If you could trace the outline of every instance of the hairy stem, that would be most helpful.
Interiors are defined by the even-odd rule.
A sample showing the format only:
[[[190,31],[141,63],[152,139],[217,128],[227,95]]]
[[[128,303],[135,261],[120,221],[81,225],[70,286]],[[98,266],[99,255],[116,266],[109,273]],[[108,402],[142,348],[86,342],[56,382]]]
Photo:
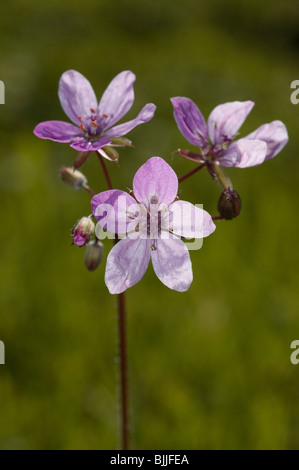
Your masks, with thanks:
[[[109,173],[107,169],[106,164],[103,157],[102,156],[99,152],[96,152],[97,154],[102,167],[103,172],[107,182],[109,189],[113,189],[113,186],[110,178]]]
[[[91,196],[94,196],[96,194],[87,184],[83,186],[83,189],[87,191]]]
[[[224,189],[232,188],[232,184],[230,180],[220,168],[218,164],[214,164],[212,168],[213,174],[214,172],[214,177],[217,179]]]
[[[122,450],[129,450],[129,427],[128,404],[128,391],[127,356],[126,333],[126,316],[125,293],[120,293],[122,294],[118,294],[118,317],[119,339],[120,370],[121,390],[121,434]]]
[[[127,351],[126,328],[126,315],[125,292],[117,295],[118,319],[119,356],[121,390],[121,395],[120,399],[121,403],[121,446],[122,450],[129,450],[129,424],[128,401],[128,378]],[[107,184],[109,189],[113,189],[113,187],[108,170],[102,156],[97,152],[98,157],[100,161]],[[119,241],[116,235],[115,244]]]
[[[197,172],[203,168],[206,164],[207,163],[202,163],[202,164],[198,166],[189,172],[178,179],[179,183],[180,183],[190,177]]]

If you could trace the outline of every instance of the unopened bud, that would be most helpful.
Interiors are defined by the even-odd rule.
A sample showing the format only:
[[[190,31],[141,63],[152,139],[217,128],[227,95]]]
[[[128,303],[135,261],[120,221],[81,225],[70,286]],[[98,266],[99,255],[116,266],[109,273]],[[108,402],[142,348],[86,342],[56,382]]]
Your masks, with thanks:
[[[119,147],[123,147],[127,146],[132,147],[132,141],[124,137],[120,137],[118,138],[111,138],[111,145]]]
[[[242,202],[240,197],[236,190],[232,190],[231,188],[226,188],[222,193],[219,199],[218,204],[218,209],[219,213],[224,219],[229,220],[233,219],[239,215],[242,207]]]
[[[87,179],[84,174],[77,170],[71,169],[73,168],[64,167],[59,171],[59,175],[62,180],[63,181],[71,187],[76,190],[79,190],[83,188],[87,185]]]
[[[103,243],[96,239],[91,241],[87,244],[85,253],[84,260],[85,265],[88,270],[93,271],[99,266],[102,260],[104,252],[104,247]]]
[[[76,158],[73,164],[73,168],[77,169],[81,167],[86,161],[90,155],[91,155],[92,151],[87,151],[85,152],[80,152]]]
[[[83,217],[77,221],[72,230],[73,243],[80,247],[81,247],[87,244],[90,239],[94,234],[95,229],[95,225],[93,221],[92,221],[90,217]]]
[[[111,146],[108,146],[108,145],[98,150],[98,153],[103,155],[101,156],[110,161],[117,161],[119,157],[119,155],[117,151]]]

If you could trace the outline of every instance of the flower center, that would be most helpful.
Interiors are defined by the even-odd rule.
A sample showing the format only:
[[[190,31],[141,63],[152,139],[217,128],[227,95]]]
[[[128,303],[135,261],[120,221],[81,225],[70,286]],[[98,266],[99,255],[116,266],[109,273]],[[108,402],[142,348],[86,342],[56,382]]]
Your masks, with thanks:
[[[221,143],[217,144],[211,144],[209,150],[209,156],[213,158],[213,159],[217,159],[222,157],[224,152],[228,149],[229,146],[232,141],[233,140],[227,137],[228,136],[223,136],[223,140]]]
[[[154,210],[151,205],[150,212],[146,213],[147,218],[146,223],[147,236],[150,238],[155,239],[159,237],[161,233],[162,221],[162,211],[158,209],[157,204]]]
[[[90,110],[90,114],[86,116],[79,115],[78,118],[80,122],[80,128],[90,140],[97,140],[101,136],[103,128],[105,128],[105,122],[108,118],[108,115],[104,113],[102,116],[99,116],[98,110],[91,107]]]

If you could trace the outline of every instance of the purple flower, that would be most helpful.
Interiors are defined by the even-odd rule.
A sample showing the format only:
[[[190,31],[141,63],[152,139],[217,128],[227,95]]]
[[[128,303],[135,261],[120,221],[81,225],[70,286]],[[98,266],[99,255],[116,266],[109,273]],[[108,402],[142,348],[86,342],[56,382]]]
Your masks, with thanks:
[[[112,249],[108,256],[105,277],[105,281],[110,293],[117,294],[136,284],[144,275],[151,259],[155,273],[164,285],[174,290],[182,292],[188,290],[193,278],[191,261],[188,250],[180,238],[202,238],[211,234],[216,228],[210,215],[202,209],[188,202],[177,200],[178,178],[170,166],[162,159],[158,157],[152,157],[136,172],[133,182],[133,192],[129,194],[119,190],[111,190],[103,192],[93,197],[91,204],[93,213],[101,226],[111,232],[116,233],[121,239]]]
[[[171,98],[174,109],[174,116],[179,129],[185,138],[193,145],[200,147],[200,153],[180,151],[182,155],[192,160],[208,164],[218,163],[224,166],[243,168],[258,165],[278,154],[288,141],[288,135],[285,125],[280,121],[275,121],[261,126],[253,132],[245,137],[233,142],[241,126],[254,105],[252,101],[241,102],[237,101],[223,104],[216,107],[209,116],[207,125],[199,109],[191,99],[180,97]]]
[[[38,124],[34,130],[35,135],[41,138],[61,142],[70,142],[72,147],[82,152],[98,150],[111,143],[112,139],[119,138],[125,135],[138,125],[146,122],[153,118],[156,107],[153,103],[144,106],[136,118],[125,123],[115,126],[116,122],[120,120],[130,109],[134,100],[134,93],[133,86],[136,76],[130,71],[123,71],[112,80],[98,104],[96,96],[90,83],[83,75],[76,71],[68,70],[60,78],[58,94],[63,110],[75,125],[61,121],[48,121]]]
[[[83,217],[77,221],[72,230],[73,243],[80,247],[81,247],[87,244],[90,239],[94,234],[95,229],[95,225],[93,221],[92,221],[90,217]]]

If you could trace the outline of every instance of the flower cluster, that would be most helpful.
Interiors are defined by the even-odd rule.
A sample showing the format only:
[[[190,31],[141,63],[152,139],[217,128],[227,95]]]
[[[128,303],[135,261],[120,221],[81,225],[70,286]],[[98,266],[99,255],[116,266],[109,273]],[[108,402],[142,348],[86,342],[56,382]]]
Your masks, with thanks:
[[[34,132],[38,137],[68,144],[79,152],[72,169],[65,167],[60,171],[60,176],[68,185],[77,190],[83,189],[92,195],[91,203],[92,215],[79,219],[72,231],[73,243],[80,247],[86,246],[85,261],[86,267],[93,272],[103,259],[103,245],[99,238],[114,238],[115,244],[108,255],[105,276],[105,282],[111,294],[119,294],[141,281],[151,260],[156,275],[162,283],[171,289],[181,292],[188,290],[193,279],[192,265],[186,240],[201,239],[213,233],[216,227],[212,219],[231,219],[239,215],[241,208],[240,196],[219,166],[244,168],[258,165],[278,154],[289,140],[285,125],[279,120],[263,125],[245,137],[236,140],[239,130],[254,105],[252,101],[234,101],[217,106],[210,114],[207,123],[198,107],[191,99],[183,97],[171,98],[176,123],[183,136],[197,149],[178,149],[176,153],[200,165],[179,180],[168,163],[160,157],[152,157],[141,166],[134,176],[132,192],[125,192],[113,188],[103,157],[111,161],[117,161],[119,156],[114,147],[130,146],[131,142],[125,136],[138,125],[150,121],[154,115],[156,107],[153,103],[145,104],[136,118],[121,124],[116,124],[131,109],[134,99],[133,85],[136,77],[131,71],[123,71],[113,79],[98,102],[90,82],[77,71],[69,70],[60,78],[58,94],[62,108],[73,124],[61,121],[46,121],[37,125]],[[201,207],[178,198],[178,184],[204,167],[221,184],[223,191],[218,202],[219,215],[213,217]],[[110,190],[96,194],[87,184],[87,178],[76,169],[82,165],[93,151],[97,152]],[[92,216],[98,221],[97,228],[92,220]]]

